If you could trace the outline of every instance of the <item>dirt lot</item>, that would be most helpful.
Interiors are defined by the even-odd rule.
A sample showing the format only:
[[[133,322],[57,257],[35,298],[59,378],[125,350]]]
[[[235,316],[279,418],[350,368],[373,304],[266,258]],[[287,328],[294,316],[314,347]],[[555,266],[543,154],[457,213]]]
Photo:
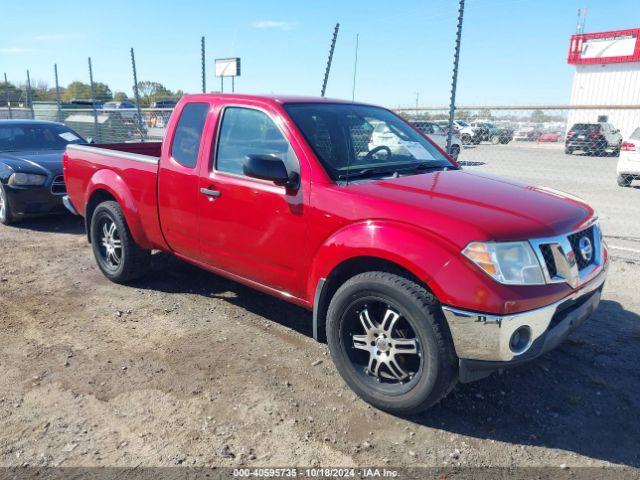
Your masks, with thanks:
[[[154,255],[153,273],[145,280],[128,287],[112,285],[98,272],[78,218],[65,218],[27,221],[13,228],[0,227],[0,464],[5,466],[180,465],[258,466],[317,465],[330,466],[371,465],[576,466],[616,464],[639,467],[640,351],[640,260],[632,247],[615,251],[601,306],[593,317],[561,347],[533,363],[472,384],[460,385],[438,406],[418,417],[398,418],[375,410],[355,397],[337,374],[324,346],[312,340],[310,313],[199,270],[166,255]],[[640,190],[629,190],[640,205]]]

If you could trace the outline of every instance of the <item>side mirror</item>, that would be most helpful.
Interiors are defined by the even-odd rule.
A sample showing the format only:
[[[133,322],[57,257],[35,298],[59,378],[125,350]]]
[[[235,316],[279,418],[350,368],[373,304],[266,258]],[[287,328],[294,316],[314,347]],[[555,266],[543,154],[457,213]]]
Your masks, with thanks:
[[[94,144],[95,142],[93,138],[91,137],[87,137],[87,143],[90,144]]]
[[[243,171],[245,175],[254,178],[271,181],[276,185],[296,190],[299,186],[299,175],[295,172],[288,173],[285,165],[282,159],[274,155],[256,154],[246,155],[246,159],[243,166]]]

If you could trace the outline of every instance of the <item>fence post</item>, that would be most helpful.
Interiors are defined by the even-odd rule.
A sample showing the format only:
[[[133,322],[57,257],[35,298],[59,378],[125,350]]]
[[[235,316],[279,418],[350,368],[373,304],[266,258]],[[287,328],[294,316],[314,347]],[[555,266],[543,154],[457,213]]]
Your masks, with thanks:
[[[10,102],[9,85],[7,78],[6,72],[4,73],[4,77],[6,92],[6,99],[8,110],[9,119],[12,119],[12,111]]]
[[[459,5],[459,11],[457,27],[455,50],[451,91],[451,97],[449,111],[449,118],[446,149],[448,154],[450,152],[452,140],[453,129],[453,125],[455,110],[456,95],[458,71],[461,37],[464,9],[464,0],[460,0]]]
[[[340,24],[336,23],[332,39],[329,55],[324,77],[323,82],[321,93],[321,97],[324,97],[328,80],[329,75],[332,62],[332,59],[336,42]]]
[[[201,66],[202,74],[201,72],[202,78],[202,93],[206,93],[206,72],[205,49],[205,38],[203,35],[201,38]]]
[[[56,95],[57,113],[57,118],[58,122],[62,122],[62,118],[61,103],[59,83],[58,77],[58,73],[57,64],[54,64],[55,86]]]
[[[144,136],[142,120],[142,114],[140,104],[140,100],[138,87],[137,74],[134,52],[133,48],[130,49],[133,74],[134,85],[133,86],[134,95],[136,100],[138,120],[138,127],[140,133],[141,141],[144,142]]]
[[[30,110],[32,119],[36,119],[35,118],[33,107],[33,103],[31,91],[30,79],[30,75],[29,70],[26,71],[27,77],[27,86],[26,84],[27,92],[27,104]]]
[[[98,120],[98,116],[96,107],[95,88],[93,79],[92,64],[91,57],[88,57],[88,62],[90,82],[90,86],[92,105],[94,120],[94,130],[95,142],[100,143],[99,135]]]

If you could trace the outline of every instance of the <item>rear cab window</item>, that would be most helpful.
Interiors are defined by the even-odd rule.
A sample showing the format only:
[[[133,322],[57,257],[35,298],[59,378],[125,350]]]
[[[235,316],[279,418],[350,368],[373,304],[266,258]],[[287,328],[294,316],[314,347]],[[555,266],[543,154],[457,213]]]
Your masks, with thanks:
[[[185,167],[193,168],[197,165],[197,160],[200,147],[202,134],[209,108],[209,103],[189,103],[183,109],[176,128],[171,149],[171,155],[176,162]]]

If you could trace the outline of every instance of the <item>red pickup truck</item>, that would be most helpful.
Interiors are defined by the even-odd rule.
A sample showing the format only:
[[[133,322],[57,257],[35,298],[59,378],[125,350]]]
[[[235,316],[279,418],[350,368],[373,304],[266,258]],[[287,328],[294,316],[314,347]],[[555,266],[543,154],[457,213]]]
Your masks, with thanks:
[[[83,216],[98,266],[109,279],[122,284],[140,278],[148,268],[152,249],[169,252],[198,266],[312,310],[314,338],[326,340],[337,368],[350,387],[370,404],[402,415],[426,409],[447,394],[456,383],[478,379],[497,369],[529,361],[556,346],[598,306],[608,264],[608,253],[593,208],[574,197],[546,188],[463,169],[420,131],[387,109],[364,104],[323,99],[233,95],[185,95],[170,118],[163,143],[68,145],[64,158],[64,174],[69,195],[63,201],[71,211]]]

